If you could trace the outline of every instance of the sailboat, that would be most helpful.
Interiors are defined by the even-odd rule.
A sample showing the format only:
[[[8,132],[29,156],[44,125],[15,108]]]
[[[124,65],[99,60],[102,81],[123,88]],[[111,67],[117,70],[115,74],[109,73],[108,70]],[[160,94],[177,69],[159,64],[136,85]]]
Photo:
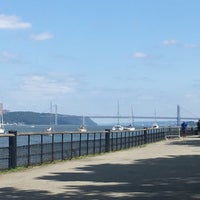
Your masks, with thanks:
[[[155,121],[152,126],[152,128],[156,129],[160,127],[159,126],[157,122],[156,113],[156,109],[154,114],[155,118]]]
[[[5,132],[5,130],[3,126],[3,123],[1,121],[0,128],[0,134],[4,134]]]
[[[87,129],[85,125],[85,119],[83,114],[82,119],[82,126],[81,124],[78,130],[81,132],[87,132]]]
[[[50,128],[47,128],[47,132],[51,132],[52,131],[52,127],[48,127]]]
[[[117,113],[118,119],[118,123],[112,127],[112,130],[115,131],[119,130],[120,131],[124,130],[124,127],[123,126],[119,124],[119,104],[118,102],[118,106],[117,109],[118,107]]]
[[[5,132],[5,130],[3,124],[4,124],[3,121],[3,105],[4,104],[0,103],[0,134],[6,133]]]
[[[134,124],[133,111],[132,106],[131,108],[131,122],[128,126],[124,126],[124,130],[133,131],[135,130],[135,127],[132,125]]]
[[[53,110],[53,106],[51,101],[50,106],[50,116],[49,114],[50,118],[50,124],[49,128],[46,129],[47,132],[52,132],[53,130],[52,124]]]

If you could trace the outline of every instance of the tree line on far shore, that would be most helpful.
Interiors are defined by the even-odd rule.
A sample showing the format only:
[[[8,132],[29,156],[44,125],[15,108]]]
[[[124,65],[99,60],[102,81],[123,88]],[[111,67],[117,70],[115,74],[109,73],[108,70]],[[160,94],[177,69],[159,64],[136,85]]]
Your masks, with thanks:
[[[56,120],[58,125],[78,125],[82,124],[82,116],[70,115],[57,114],[57,121],[56,119],[56,115],[51,113],[41,113],[26,111],[18,111],[14,112],[6,112],[3,117],[4,119],[4,124],[16,124],[35,125],[44,125],[55,124]],[[84,117],[86,118],[84,120],[86,125],[92,126],[97,125],[97,124],[88,117]]]

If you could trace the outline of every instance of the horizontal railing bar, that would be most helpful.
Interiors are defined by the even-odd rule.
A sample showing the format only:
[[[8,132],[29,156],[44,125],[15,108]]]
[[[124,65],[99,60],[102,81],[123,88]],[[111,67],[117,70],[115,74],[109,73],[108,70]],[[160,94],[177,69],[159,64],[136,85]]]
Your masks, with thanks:
[[[100,133],[104,133],[108,132],[105,130],[101,130],[103,131],[97,130],[99,131],[89,131],[82,133],[84,132],[76,131],[63,131],[47,132],[17,132],[17,135],[20,136],[37,135],[44,135],[61,134],[89,134]],[[123,131],[115,130],[117,131],[109,130],[112,132],[134,132],[148,130],[154,130],[154,128],[141,128],[143,129],[127,130],[121,130]],[[10,133],[6,134],[0,134],[0,137],[10,137],[15,136],[14,134]],[[168,127],[161,127],[157,129],[166,128],[178,128],[178,126],[170,126]]]
[[[16,135],[12,134],[6,134],[2,133],[4,134],[0,134],[0,137],[12,137]]]
[[[68,131],[60,132],[62,131],[52,132],[21,132],[17,133],[18,136],[33,135],[45,135],[60,134],[85,134],[90,133],[88,134],[101,133],[106,133],[106,131],[104,130],[100,131],[89,131],[82,133],[84,132],[76,131]]]

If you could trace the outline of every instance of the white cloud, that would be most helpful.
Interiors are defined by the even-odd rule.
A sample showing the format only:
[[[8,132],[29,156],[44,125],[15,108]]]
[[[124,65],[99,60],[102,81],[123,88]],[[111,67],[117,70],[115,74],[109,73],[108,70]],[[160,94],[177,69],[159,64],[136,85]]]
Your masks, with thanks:
[[[25,77],[19,89],[22,92],[27,94],[27,93],[31,96],[40,96],[42,97],[46,95],[46,96],[63,95],[73,92],[76,84],[75,80],[71,77],[66,75],[54,74],[49,74],[47,75],[34,75]]]
[[[0,52],[0,62],[10,62],[15,61],[19,59],[17,54],[13,53],[10,53],[5,51],[4,52]]]
[[[132,57],[135,58],[143,58],[147,57],[147,54],[146,54],[142,52],[136,52],[132,54]]]
[[[175,40],[165,40],[161,42],[163,43],[161,44],[168,45],[176,45],[178,42]]]
[[[195,48],[199,48],[199,45],[195,44],[183,44],[184,49],[185,48],[194,49]]]
[[[0,17],[0,29],[21,29],[30,28],[31,26],[31,24],[30,23],[21,21],[21,20],[18,16],[12,15],[8,16],[1,14]]]
[[[30,37],[31,39],[40,41],[52,39],[54,36],[51,34],[47,32],[43,32],[45,33],[41,33],[36,35],[30,35]]]
[[[175,45],[182,48],[187,48],[190,49],[197,48],[200,46],[197,44],[187,44],[179,42],[175,40],[163,40],[162,43],[164,45],[172,46]]]

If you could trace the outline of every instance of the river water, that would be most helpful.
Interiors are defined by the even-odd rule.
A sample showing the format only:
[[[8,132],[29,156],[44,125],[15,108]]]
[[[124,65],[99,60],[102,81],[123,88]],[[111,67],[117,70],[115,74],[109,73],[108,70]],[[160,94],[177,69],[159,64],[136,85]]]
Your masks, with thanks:
[[[46,132],[49,127],[49,125],[17,125],[5,125],[5,127],[4,127],[7,133],[9,130],[13,130],[18,132],[19,133],[24,132],[22,133],[31,132]],[[58,132],[73,131],[77,131],[79,127],[78,125],[59,125],[55,126],[52,126],[53,131]],[[87,130],[90,131],[101,131],[110,128],[112,128],[112,126],[87,126]]]
[[[19,133],[26,133],[39,132],[37,133],[47,132],[47,130],[49,127],[49,125],[5,125],[4,127],[7,134],[10,130],[15,131],[17,131]],[[79,126],[77,125],[59,125],[55,126],[52,126],[53,131],[56,132],[63,132],[78,131]],[[90,131],[105,131],[105,129],[111,129],[113,125],[99,125],[95,126],[87,126],[87,130]],[[8,137],[0,137],[0,148],[3,147],[7,147],[9,146],[9,142]],[[18,136],[18,145],[27,145],[27,136]],[[144,123],[140,124],[135,124],[136,129],[140,129],[146,127],[151,127],[152,122],[149,122],[145,124]],[[38,136],[31,136],[31,144],[39,143],[41,142],[41,138],[39,134]],[[51,143],[52,139],[52,137],[45,136],[44,139],[44,143]],[[61,135],[59,134],[57,135],[56,133],[54,140],[56,141],[60,141],[61,139]],[[66,141],[70,141],[70,134],[66,134],[65,139]],[[79,140],[78,135],[78,134],[73,136],[77,138],[73,138],[73,140]],[[83,139],[85,137],[87,136],[83,134]],[[97,133],[96,137],[99,137]],[[92,135],[91,133],[91,137],[93,137]]]
[[[47,125],[6,125],[4,126],[6,133],[7,133],[12,130],[13,131],[17,131],[17,133],[40,133],[47,132],[47,129],[50,127]],[[79,126],[77,125],[60,125],[56,126],[52,126],[52,130],[55,132],[63,132],[78,131]],[[105,129],[110,129],[113,127],[111,126],[107,126],[104,125],[100,126],[87,126],[87,130],[90,131],[105,131]],[[17,142],[19,146],[23,145],[27,145],[27,140],[28,142],[27,136],[18,136]],[[0,148],[3,147],[7,147],[9,146],[9,142],[8,137],[0,137]],[[33,135],[32,137],[31,135],[31,139],[30,143],[33,144],[40,143],[41,141],[41,136],[39,135]],[[51,143],[52,141],[52,137],[46,136],[44,136],[44,143]],[[54,138],[54,141],[61,141],[61,136],[60,134],[56,134]],[[70,136],[71,138],[70,134],[66,134],[64,139],[65,141],[69,141],[71,140]],[[79,140],[78,134],[76,134],[73,136],[73,140]],[[83,140],[85,136],[86,138],[86,134],[85,135],[84,133],[82,138]],[[98,138],[98,133],[97,136]]]

